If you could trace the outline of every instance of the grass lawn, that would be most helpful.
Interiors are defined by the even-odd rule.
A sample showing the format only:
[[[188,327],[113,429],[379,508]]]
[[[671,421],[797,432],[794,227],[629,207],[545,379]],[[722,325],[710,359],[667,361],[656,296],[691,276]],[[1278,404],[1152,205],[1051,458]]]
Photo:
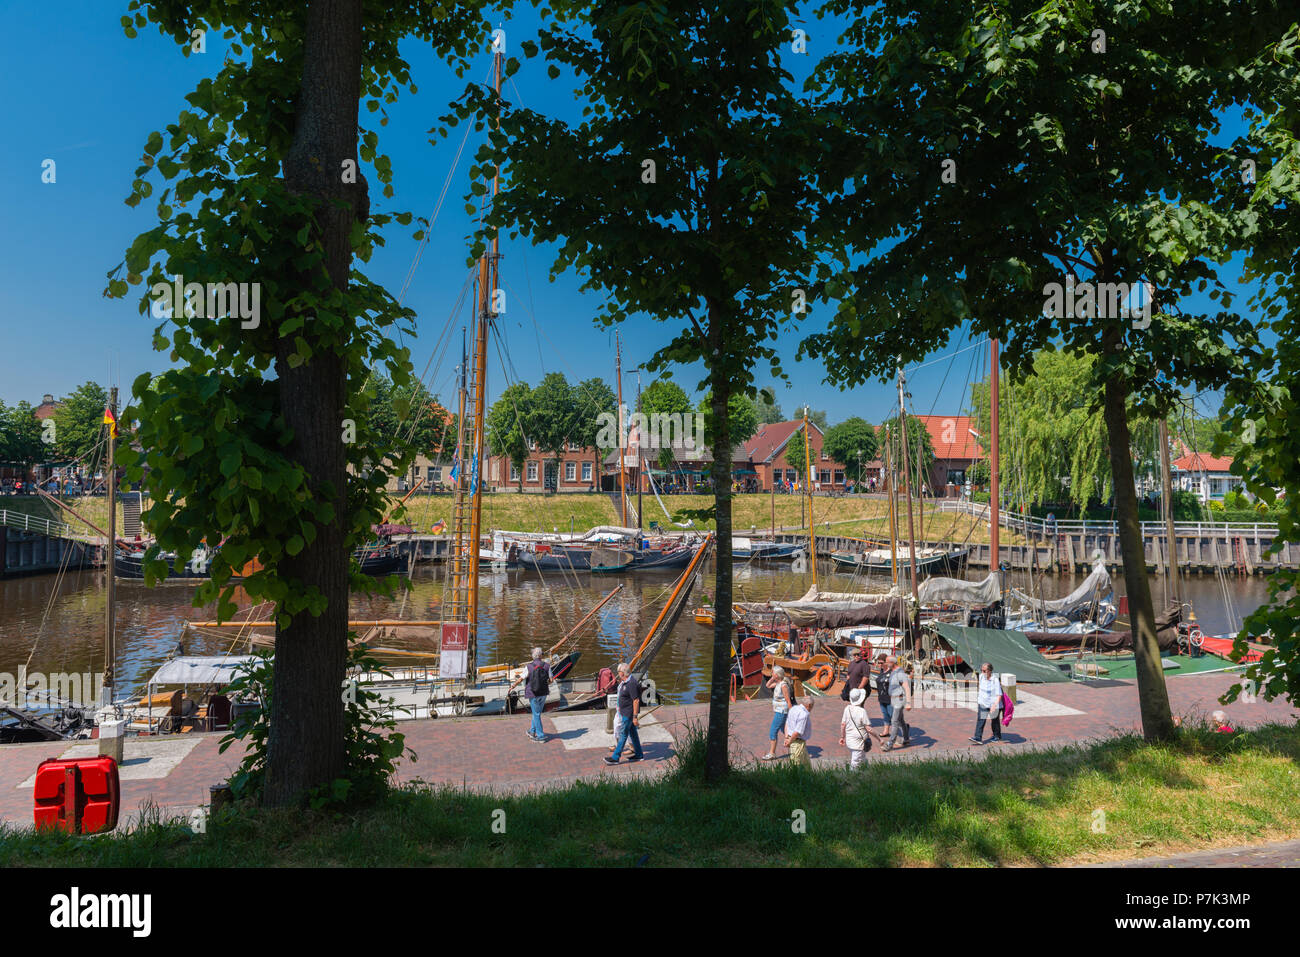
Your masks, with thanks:
[[[871,537],[887,540],[889,536],[888,499],[861,496],[815,497],[812,510],[819,534],[852,537]],[[936,507],[926,506],[925,511],[923,540],[986,543],[990,540],[987,524],[962,513],[939,511]],[[732,497],[732,520],[734,534],[745,535],[753,527],[759,535],[770,534],[772,526],[773,498],[770,494],[745,494]],[[806,498],[796,495],[778,495],[774,497],[777,530],[792,533],[807,532]],[[665,504],[674,515],[679,509],[709,508],[713,503],[711,496],[674,495],[664,499]],[[899,503],[899,538],[906,538],[907,531],[905,506]],[[663,514],[656,503],[646,505],[646,520],[659,520]],[[1003,530],[1001,541],[1007,544],[1023,544],[1023,536]],[[917,538],[922,539],[921,508],[914,505]],[[711,521],[706,527],[716,527]]]
[[[805,771],[787,766],[736,771],[717,789],[695,784],[680,766],[660,781],[584,784],[522,796],[496,796],[449,789],[403,789],[378,806],[347,813],[239,811],[211,821],[201,836],[178,824],[144,823],[132,834],[79,838],[0,830],[0,866],[380,866],[685,865],[926,866],[1055,865],[1179,853],[1189,850],[1282,840],[1300,835],[1300,728],[1270,726],[1229,736],[1187,727],[1172,746],[1148,746],[1135,736],[1047,753],[992,754],[985,760],[871,764],[863,771]],[[684,766],[697,767],[701,744],[695,735],[684,747]],[[493,832],[494,813],[506,832]]]

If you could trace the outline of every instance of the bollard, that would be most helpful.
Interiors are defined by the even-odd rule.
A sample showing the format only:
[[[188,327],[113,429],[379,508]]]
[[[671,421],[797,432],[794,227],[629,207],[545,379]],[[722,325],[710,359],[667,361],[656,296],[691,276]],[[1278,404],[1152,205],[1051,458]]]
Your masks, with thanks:
[[[614,717],[617,712],[617,694],[607,695],[607,713],[606,732],[612,736],[614,732]]]
[[[99,722],[99,756],[104,757],[112,757],[119,766],[123,763],[126,720],[113,718]]]

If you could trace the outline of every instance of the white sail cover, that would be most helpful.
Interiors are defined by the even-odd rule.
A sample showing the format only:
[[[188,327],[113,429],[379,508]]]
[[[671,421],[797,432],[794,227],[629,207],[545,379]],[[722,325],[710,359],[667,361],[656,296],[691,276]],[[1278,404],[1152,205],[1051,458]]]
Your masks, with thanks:
[[[1089,575],[1079,587],[1063,598],[1051,600],[1037,600],[1018,589],[1011,589],[1014,596],[1025,605],[1041,614],[1066,614],[1084,607],[1095,600],[1106,597],[1113,591],[1112,581],[1104,563],[1098,562]]]
[[[254,664],[259,659],[252,655],[232,656],[180,656],[165,662],[149,681],[148,685],[227,685]]]
[[[941,577],[929,577],[918,586],[918,597],[922,604],[954,603],[972,605],[988,605],[1001,600],[1001,588],[999,572],[995,571],[979,582],[973,582],[957,579]]]

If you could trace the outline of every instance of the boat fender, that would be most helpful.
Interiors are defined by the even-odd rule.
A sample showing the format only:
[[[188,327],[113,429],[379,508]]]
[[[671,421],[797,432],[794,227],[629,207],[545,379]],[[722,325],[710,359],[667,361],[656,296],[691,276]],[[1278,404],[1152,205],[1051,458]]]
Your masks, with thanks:
[[[835,674],[834,668],[828,664],[820,667],[815,673],[811,681],[814,687],[823,691],[829,689],[833,683]]]

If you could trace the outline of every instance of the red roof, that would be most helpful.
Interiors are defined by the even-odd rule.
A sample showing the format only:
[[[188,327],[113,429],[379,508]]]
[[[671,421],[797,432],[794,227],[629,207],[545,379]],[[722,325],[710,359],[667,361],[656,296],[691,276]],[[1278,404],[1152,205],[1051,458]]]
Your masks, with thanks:
[[[803,427],[803,419],[799,419],[776,423],[761,424],[757,433],[743,444],[742,448],[751,462],[766,462],[778,455],[790,439],[792,435]],[[809,422],[810,429],[821,435],[821,431],[815,423]]]
[[[1219,457],[1198,453],[1181,456],[1171,464],[1174,469],[1185,472],[1216,472],[1229,473],[1233,462],[1233,456]]]
[[[914,417],[924,422],[929,432],[937,460],[976,460],[986,457],[975,435],[970,434],[975,424],[971,416],[957,415],[918,415]]]

